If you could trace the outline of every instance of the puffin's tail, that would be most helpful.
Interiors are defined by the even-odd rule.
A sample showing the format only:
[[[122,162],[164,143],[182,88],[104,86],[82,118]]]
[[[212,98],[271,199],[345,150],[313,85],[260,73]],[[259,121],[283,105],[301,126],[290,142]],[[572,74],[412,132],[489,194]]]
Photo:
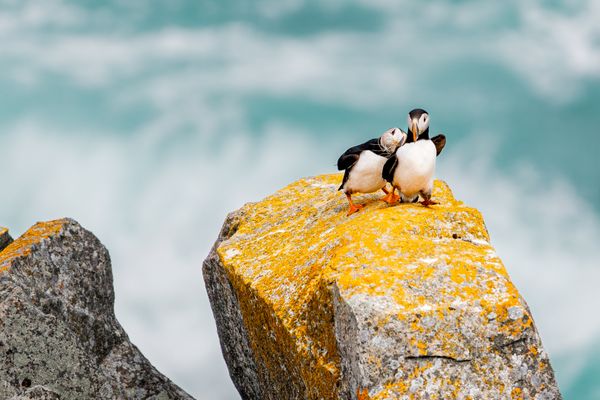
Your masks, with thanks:
[[[439,156],[439,155],[445,146],[446,144],[446,139],[445,135],[441,134],[437,135],[432,138],[431,139],[434,144],[436,148],[436,155]]]
[[[345,175],[344,178],[340,186],[337,190],[338,191],[342,190],[343,188],[343,186],[345,182]]]
[[[343,188],[347,181],[349,177],[349,168],[347,168],[344,173],[343,179],[341,184],[339,188],[338,187],[338,191],[343,189]]]

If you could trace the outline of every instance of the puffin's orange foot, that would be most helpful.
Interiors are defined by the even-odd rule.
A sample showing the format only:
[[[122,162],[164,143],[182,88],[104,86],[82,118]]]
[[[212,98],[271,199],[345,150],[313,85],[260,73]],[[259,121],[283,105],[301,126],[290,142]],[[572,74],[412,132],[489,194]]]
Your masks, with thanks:
[[[394,204],[399,201],[400,197],[400,196],[395,194],[392,192],[387,192],[389,193],[380,200],[382,200],[389,204]]]
[[[440,203],[434,201],[430,199],[427,199],[422,201],[419,203],[426,207],[430,206],[431,205],[436,205]]]
[[[366,206],[362,204],[351,204],[348,211],[347,216],[349,216],[359,211]]]

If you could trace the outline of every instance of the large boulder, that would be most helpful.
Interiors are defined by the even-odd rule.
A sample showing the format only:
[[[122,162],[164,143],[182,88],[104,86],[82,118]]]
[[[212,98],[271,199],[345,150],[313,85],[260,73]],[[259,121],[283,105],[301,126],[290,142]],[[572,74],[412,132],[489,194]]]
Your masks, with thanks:
[[[64,219],[43,223],[38,223],[0,252],[0,399],[24,400],[85,399],[193,399],[157,371],[130,341],[113,314],[114,295],[109,253],[96,237],[73,220]]]
[[[232,378],[243,399],[548,399],[561,399],[550,362],[544,350],[528,306],[515,287],[492,246],[481,213],[455,199],[447,185],[436,181],[433,198],[441,204],[428,208],[415,203],[389,206],[378,200],[382,193],[355,197],[358,202],[370,202],[361,212],[346,218],[346,200],[337,190],[341,175],[328,175],[300,180],[257,203],[248,204],[228,216],[217,241],[203,266],[204,277],[220,337],[222,350]]]

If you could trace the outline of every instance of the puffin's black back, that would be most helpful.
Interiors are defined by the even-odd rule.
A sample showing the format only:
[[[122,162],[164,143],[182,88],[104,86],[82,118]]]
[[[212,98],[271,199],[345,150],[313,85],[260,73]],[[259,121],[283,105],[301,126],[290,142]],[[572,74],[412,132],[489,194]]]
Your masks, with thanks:
[[[369,150],[378,155],[385,157],[389,156],[389,153],[381,146],[379,142],[379,138],[375,138],[366,142],[348,149],[342,154],[338,160],[337,164],[338,170],[341,170],[351,168],[358,160],[360,153],[364,151]]]
[[[364,151],[369,150],[378,155],[384,157],[388,157],[389,153],[380,145],[379,138],[375,138],[366,142],[348,149],[339,157],[337,164],[338,170],[345,170],[344,176],[341,184],[338,190],[341,190],[349,178],[349,174],[352,168],[360,158],[360,154]]]
[[[398,162],[395,152],[391,157],[390,156],[384,165],[382,172],[382,178],[388,182],[393,183],[393,179],[396,167],[397,167]]]

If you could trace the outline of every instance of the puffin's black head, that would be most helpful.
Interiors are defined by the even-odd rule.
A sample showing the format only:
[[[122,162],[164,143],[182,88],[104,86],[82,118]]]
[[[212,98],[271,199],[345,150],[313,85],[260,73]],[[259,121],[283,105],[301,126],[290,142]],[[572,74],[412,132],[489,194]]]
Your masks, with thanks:
[[[420,138],[429,139],[428,131],[429,133],[429,115],[424,109],[417,108],[409,112],[408,117],[408,129],[409,133],[408,137],[407,142],[416,142]]]

